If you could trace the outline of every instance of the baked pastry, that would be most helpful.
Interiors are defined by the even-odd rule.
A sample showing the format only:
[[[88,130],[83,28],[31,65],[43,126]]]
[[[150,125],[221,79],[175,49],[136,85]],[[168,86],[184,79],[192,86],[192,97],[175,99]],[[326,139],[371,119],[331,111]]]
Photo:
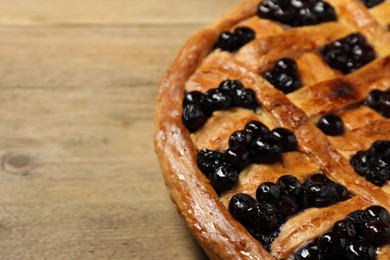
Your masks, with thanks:
[[[390,31],[390,1],[376,0],[244,0],[219,20],[192,37],[184,46],[176,59],[163,77],[159,89],[156,113],[155,147],[170,194],[195,237],[211,259],[390,259],[390,119]]]

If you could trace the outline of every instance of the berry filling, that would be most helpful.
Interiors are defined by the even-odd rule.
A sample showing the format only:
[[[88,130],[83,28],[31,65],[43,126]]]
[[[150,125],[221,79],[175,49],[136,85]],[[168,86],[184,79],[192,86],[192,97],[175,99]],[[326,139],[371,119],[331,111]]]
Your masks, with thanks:
[[[233,217],[246,227],[249,232],[268,250],[275,237],[278,235],[280,227],[288,218],[294,215],[301,210],[311,207],[317,207],[328,206],[340,201],[351,198],[351,194],[342,186],[332,181],[322,174],[314,174],[307,179],[302,185],[297,178],[293,176],[287,175],[280,177],[276,183],[269,182],[265,182],[259,185],[256,191],[256,200],[250,196],[242,193],[234,195],[229,202],[229,210]],[[388,217],[379,209],[374,209],[375,213],[370,212],[385,219]],[[317,193],[309,194],[306,192],[315,185],[317,189]],[[323,190],[331,190],[334,192],[328,193],[324,196]],[[307,202],[301,199],[307,195]],[[324,241],[324,247],[328,246]],[[343,187],[343,189],[338,189],[338,187]],[[317,203],[318,199],[321,203]]]
[[[324,46],[320,51],[326,62],[333,68],[341,71],[345,74],[350,73],[362,67],[370,62],[376,58],[375,52],[372,46],[368,44],[364,36],[359,33],[353,33],[341,39],[335,41]]]
[[[377,90],[372,90],[369,94],[365,102],[366,105],[375,110],[382,115],[387,118],[389,118],[390,116],[390,90],[385,91]]]
[[[255,39],[255,31],[248,27],[238,27],[232,32],[226,31],[221,33],[214,47],[214,48],[218,48],[224,51],[226,51],[233,52],[238,50],[243,46],[254,39]]]
[[[290,93],[296,90],[301,87],[300,77],[297,70],[297,65],[295,61],[288,58],[284,58],[277,61],[274,66],[271,70],[264,73],[263,77],[268,81],[276,88],[280,90],[286,94]]]
[[[354,260],[367,259],[376,259],[376,254],[380,246],[390,243],[390,225],[389,212],[384,208],[380,206],[372,206],[364,210],[358,210],[351,213],[345,218],[335,223],[332,230],[322,235],[312,243],[298,250],[294,256],[295,260],[308,259],[350,259]]]
[[[366,151],[360,151],[351,157],[350,162],[353,167],[358,174],[366,178],[366,180],[380,187],[384,185],[390,178],[390,141],[385,140],[381,140],[373,143],[371,147]]]
[[[205,93],[197,91],[193,91],[185,94],[182,104],[183,108],[182,120],[187,129],[192,132],[197,130],[204,125],[214,111],[226,109],[233,107],[241,107],[255,110],[259,105],[257,101],[255,92],[251,89],[245,88],[241,82],[237,80],[227,80],[222,82],[221,82],[218,88],[210,89]]]
[[[385,1],[383,0],[360,0],[367,8],[371,8]]]
[[[337,20],[335,11],[330,5],[322,1],[318,0],[264,0],[258,7],[258,11],[257,13],[259,17],[272,20],[288,25],[296,27],[298,26],[313,25],[321,23],[331,21]]]
[[[322,116],[319,120],[317,124],[317,126],[321,131],[327,135],[332,136],[338,136],[343,134],[344,132],[344,125],[342,120],[338,115],[332,114],[327,114]]]

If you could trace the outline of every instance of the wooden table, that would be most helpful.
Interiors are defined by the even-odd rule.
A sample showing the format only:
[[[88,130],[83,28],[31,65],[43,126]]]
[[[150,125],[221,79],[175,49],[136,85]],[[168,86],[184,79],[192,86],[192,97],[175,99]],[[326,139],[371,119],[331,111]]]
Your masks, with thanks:
[[[159,78],[172,60],[185,39],[239,1],[227,0],[200,0],[194,1],[162,0],[0,0],[0,154],[1,158],[0,181],[0,259],[201,259],[206,258],[189,233],[168,197],[154,151],[152,141],[154,126],[153,120],[154,106]]]

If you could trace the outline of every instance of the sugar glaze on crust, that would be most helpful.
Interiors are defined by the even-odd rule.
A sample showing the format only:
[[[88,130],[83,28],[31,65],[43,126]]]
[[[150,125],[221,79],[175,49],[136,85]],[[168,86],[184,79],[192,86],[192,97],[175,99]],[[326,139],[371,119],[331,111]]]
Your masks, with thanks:
[[[371,31],[373,21],[363,13],[357,13],[353,10],[345,15],[348,1],[329,1],[343,16],[342,22],[353,28],[359,27],[366,37],[379,49],[381,57],[376,61],[355,73],[342,77],[337,72],[330,70],[324,72],[319,84],[325,84],[320,93],[316,93],[312,84],[287,96],[277,90],[256,74],[268,67],[276,59],[284,56],[280,52],[285,50],[283,39],[286,33],[279,27],[272,28],[274,35],[264,35],[265,41],[256,40],[251,43],[249,47],[239,51],[235,59],[224,53],[209,54],[220,33],[233,27],[241,22],[246,23],[253,16],[260,1],[246,0],[228,12],[217,22],[207,27],[192,37],[184,46],[173,63],[164,75],[159,88],[155,118],[156,127],[155,138],[155,148],[170,195],[178,210],[185,219],[190,230],[204,250],[211,259],[285,259],[303,242],[309,240],[328,230],[335,221],[344,217],[351,211],[364,208],[373,204],[378,204],[390,210],[390,198],[388,192],[367,182],[356,174],[341,150],[335,148],[336,140],[328,139],[324,134],[311,124],[312,117],[325,112],[329,112],[354,103],[373,88],[388,89],[390,73],[389,36],[380,36],[381,30],[376,24]],[[231,75],[237,78],[242,77],[244,83],[254,90],[262,107],[276,124],[293,130],[299,141],[299,152],[308,156],[327,175],[345,186],[356,195],[353,199],[322,209],[310,209],[290,219],[282,228],[281,232],[272,245],[272,255],[268,252],[231,216],[226,207],[227,201],[234,194],[227,192],[219,198],[206,177],[197,167],[196,156],[200,140],[208,146],[211,142],[206,133],[191,135],[181,122],[182,102],[185,89],[208,90],[200,88],[212,85],[207,75],[202,76],[202,66],[221,74],[215,82]],[[322,44],[321,39],[310,39],[310,30],[319,30],[315,27],[307,29],[308,34],[301,30],[287,32],[292,39],[301,39],[291,43],[297,48],[297,56],[304,60],[314,47]],[[329,29],[328,36],[321,34],[326,39],[349,33],[334,23],[320,25]],[[348,82],[352,86],[351,93],[336,95],[339,82]],[[390,246],[383,246],[377,259],[386,259],[390,254]],[[220,134],[215,134],[223,139],[215,149],[222,149],[227,139]],[[239,62],[251,62],[256,60],[251,71]],[[353,16],[363,16],[364,23],[356,24]],[[365,71],[372,76],[361,80],[359,74]],[[330,106],[323,102],[324,98],[334,97]],[[262,59],[254,59],[251,54],[258,55],[263,51]],[[390,130],[383,134],[389,139]],[[354,5],[360,6],[359,1],[352,1]],[[374,130],[366,136],[378,134]],[[270,47],[264,47],[264,42],[268,43]],[[332,36],[332,30],[338,33]],[[237,126],[233,131],[243,126]],[[300,34],[308,36],[302,38]],[[200,84],[203,79],[206,83]],[[246,115],[252,117],[259,115]]]

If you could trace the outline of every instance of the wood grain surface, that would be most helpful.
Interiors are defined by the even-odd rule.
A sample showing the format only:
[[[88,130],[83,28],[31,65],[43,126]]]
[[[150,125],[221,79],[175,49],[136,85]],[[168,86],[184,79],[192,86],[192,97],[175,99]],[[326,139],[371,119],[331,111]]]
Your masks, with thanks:
[[[184,221],[180,218],[168,196],[153,148],[153,116],[159,79],[184,42],[190,35],[218,17],[224,11],[238,2],[231,0],[163,0],[16,0],[10,1],[0,0],[0,259],[205,259],[204,255],[187,230]]]

